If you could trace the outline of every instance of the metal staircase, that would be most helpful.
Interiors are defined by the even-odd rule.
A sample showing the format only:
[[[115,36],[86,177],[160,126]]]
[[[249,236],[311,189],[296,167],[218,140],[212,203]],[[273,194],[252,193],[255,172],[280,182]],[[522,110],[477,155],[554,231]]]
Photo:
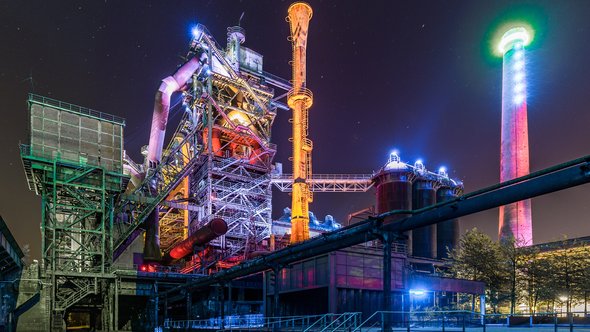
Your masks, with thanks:
[[[75,289],[70,289],[67,295],[63,294],[60,296],[56,293],[57,300],[55,304],[55,311],[60,311],[65,312],[65,310],[72,306],[80,301],[88,295],[97,293],[97,282],[95,278],[86,278],[82,279],[71,279],[70,281],[75,285]]]
[[[303,332],[309,332],[313,331],[324,332],[349,331],[357,327],[361,320],[362,313],[358,312],[346,312],[341,314],[335,314],[329,313],[322,316],[313,323],[304,329]]]

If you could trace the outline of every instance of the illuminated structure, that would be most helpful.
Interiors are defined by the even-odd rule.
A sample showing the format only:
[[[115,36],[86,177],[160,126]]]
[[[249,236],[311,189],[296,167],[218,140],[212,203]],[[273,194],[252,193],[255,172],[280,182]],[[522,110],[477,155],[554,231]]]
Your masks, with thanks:
[[[463,182],[449,178],[445,168],[441,167],[437,174],[427,170],[422,160],[418,160],[412,165],[401,161],[398,151],[392,151],[386,164],[374,175],[372,180],[376,189],[376,213],[380,214],[392,211],[399,212],[385,219],[392,222],[408,217],[410,214],[404,211],[418,210],[432,205],[453,199],[463,192]],[[447,250],[451,250],[457,246],[459,238],[459,227],[457,219],[450,219],[435,225],[417,228],[404,234],[407,238],[405,245],[410,256],[425,258],[448,258]]]
[[[188,56],[190,60],[172,76],[165,79],[157,93],[147,158],[144,167],[147,171],[144,181],[127,196],[128,200],[120,202],[121,211],[130,210],[135,217],[128,220],[121,219],[117,225],[124,225],[116,241],[116,256],[125,250],[134,240],[142,221],[147,220],[144,260],[159,261],[158,253],[166,255],[179,252],[177,246],[185,247],[182,256],[192,253],[193,245],[181,245],[183,240],[218,218],[227,223],[227,233],[209,243],[210,250],[193,258],[185,271],[204,270],[213,267],[231,265],[243,260],[252,252],[258,250],[261,242],[271,235],[271,168],[276,146],[270,142],[270,129],[278,107],[288,108],[272,98],[275,92],[270,85],[286,91],[291,87],[287,81],[262,71],[262,56],[242,45],[245,40],[245,30],[238,26],[228,28],[226,49],[222,50],[204,26],[199,25],[194,28]],[[165,153],[161,153],[170,96],[173,91],[182,91],[185,113]],[[138,199],[132,193],[151,196],[150,200]]]
[[[111,286],[107,275],[112,264],[113,242],[114,200],[126,185],[122,167],[124,119],[78,106],[31,94],[28,99],[30,120],[30,145],[21,145],[21,156],[29,188],[41,197],[42,215],[41,225],[42,241],[42,263],[45,280],[43,293],[47,296],[44,319],[50,319],[50,326],[46,330],[60,329],[67,312],[75,304],[86,298],[93,298],[94,303],[103,307],[102,316],[103,326],[111,326],[109,311],[113,311],[113,303],[108,292]]]
[[[301,242],[309,238],[309,225],[308,206],[313,197],[307,182],[311,177],[311,153],[313,148],[312,141],[307,137],[308,125],[308,109],[313,105],[313,96],[310,90],[306,88],[306,50],[309,22],[313,13],[311,8],[307,3],[296,2],[289,7],[287,20],[290,24],[291,38],[293,49],[293,86],[288,95],[288,105],[293,111],[293,135],[292,139],[293,149],[292,220],[291,243]]]
[[[530,41],[530,36],[524,28],[517,27],[509,30],[503,35],[499,45],[499,50],[503,56],[502,109],[500,181],[503,182],[529,174],[529,149],[528,138],[526,85],[525,64],[525,47]],[[517,245],[529,245],[533,243],[532,232],[531,207],[531,200],[525,200],[500,207],[499,224],[499,239],[504,240],[514,239]]]

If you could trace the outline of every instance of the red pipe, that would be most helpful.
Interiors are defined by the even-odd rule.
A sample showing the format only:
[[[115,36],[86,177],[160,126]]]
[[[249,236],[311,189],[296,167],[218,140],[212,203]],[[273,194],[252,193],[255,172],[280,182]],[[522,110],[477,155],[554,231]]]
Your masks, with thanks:
[[[175,245],[169,253],[164,258],[164,263],[168,263],[182,258],[192,253],[194,246],[204,245],[216,238],[225,234],[228,229],[227,223],[222,218],[215,218],[206,225],[202,227],[186,239]]]

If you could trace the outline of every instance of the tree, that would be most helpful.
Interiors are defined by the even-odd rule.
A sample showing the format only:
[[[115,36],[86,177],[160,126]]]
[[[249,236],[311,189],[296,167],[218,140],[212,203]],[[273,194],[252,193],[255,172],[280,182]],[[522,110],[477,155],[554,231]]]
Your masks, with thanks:
[[[450,256],[452,263],[450,270],[455,277],[471,280],[481,281],[486,283],[486,295],[495,313],[501,299],[502,291],[506,284],[507,276],[505,260],[499,244],[495,242],[487,235],[474,228],[463,235],[460,240],[459,246],[450,252]],[[475,297],[473,297],[472,304],[472,309],[474,309]]]
[[[563,240],[555,250],[547,254],[547,258],[549,261],[549,265],[552,271],[551,275],[553,276],[551,283],[556,292],[555,297],[562,297],[566,298],[565,302],[568,315],[573,305],[582,301],[588,283],[586,279],[588,273],[587,271],[590,267],[590,262],[588,256],[590,252],[589,248],[574,241]]]

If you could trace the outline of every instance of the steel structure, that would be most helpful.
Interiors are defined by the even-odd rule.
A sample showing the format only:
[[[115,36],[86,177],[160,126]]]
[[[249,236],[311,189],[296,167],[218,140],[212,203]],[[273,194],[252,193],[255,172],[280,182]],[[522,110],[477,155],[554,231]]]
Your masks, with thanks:
[[[29,188],[41,196],[42,212],[41,230],[42,234],[42,253],[44,272],[49,289],[47,315],[51,320],[51,328],[61,330],[65,310],[94,294],[94,305],[112,308],[111,298],[107,296],[110,286],[108,273],[112,262],[114,207],[115,196],[120,193],[126,183],[122,170],[122,138],[124,123],[123,119],[74,105],[31,94],[28,100],[31,123],[30,145],[21,145],[21,156]],[[102,326],[111,326],[109,310],[103,310]]]
[[[253,259],[231,268],[174,288],[162,293],[161,296],[168,297],[182,290],[194,289],[214,284],[227,282],[251,274],[268,270],[273,266],[285,267],[292,263],[343,248],[375,239],[383,232],[399,233],[421,227],[428,226],[518,201],[589,183],[590,179],[590,155],[542,170],[461,196],[435,205],[412,211],[402,210],[393,210],[368,219],[353,225],[308,240],[264,256]],[[391,216],[401,214],[412,214],[403,218],[388,222]],[[384,276],[390,274],[384,268]]]
[[[502,107],[502,112],[500,180],[502,182],[529,174],[529,152],[527,114],[526,82],[525,69],[525,46],[530,42],[530,36],[522,26],[508,30],[502,37],[499,48],[503,56]],[[514,240],[516,245],[523,246],[533,244],[532,229],[531,200],[524,200],[512,204],[500,207],[499,218],[499,239],[504,240]]]
[[[307,181],[310,192],[367,192],[373,185],[373,174],[313,174]],[[293,176],[290,174],[284,174],[280,175],[273,175],[271,181],[281,192],[292,192],[293,188]]]
[[[135,166],[129,161],[130,169],[146,170],[145,178],[120,200],[116,213],[119,219],[115,244],[117,257],[142,231],[141,226],[147,219],[145,256],[159,260],[157,253],[167,253],[178,243],[215,218],[222,218],[229,226],[228,233],[210,244],[218,250],[208,260],[192,261],[192,270],[209,268],[217,260],[232,257],[242,259],[250,252],[256,250],[259,243],[271,234],[271,194],[270,174],[276,146],[270,142],[270,129],[278,107],[286,108],[274,98],[274,91],[265,81],[280,89],[289,88],[288,82],[262,71],[262,56],[241,45],[245,39],[245,31],[240,27],[228,27],[228,41],[226,50],[222,50],[204,26],[198,25],[193,31],[193,38],[190,42],[188,60],[171,78],[166,78],[157,93],[146,166]],[[186,111],[167,149],[161,152],[171,92],[182,90]]]
[[[204,85],[194,83],[187,94],[189,107],[194,110],[205,109],[197,124],[203,148],[202,160],[191,174],[189,191],[201,210],[191,213],[189,234],[215,218],[223,218],[228,226],[227,234],[211,243],[221,249],[221,259],[236,257],[242,259],[264,239],[270,236],[272,217],[270,173],[276,146],[270,142],[270,129],[276,114],[276,104],[273,100],[274,90],[263,82],[262,57],[255,52],[242,46],[245,39],[245,31],[240,27],[228,27],[228,44],[226,52],[222,51],[205,27],[197,26],[192,44],[201,43],[208,51],[211,69],[209,78]],[[196,267],[206,268],[215,261],[195,263]]]
[[[311,176],[311,154],[313,147],[312,141],[308,137],[308,109],[313,105],[313,96],[311,91],[306,88],[306,52],[309,22],[313,13],[311,8],[307,3],[297,2],[289,6],[287,20],[290,26],[293,55],[292,72],[293,87],[288,94],[288,105],[293,111],[293,116],[291,120],[293,125],[293,135],[291,139],[293,144],[293,154],[292,158],[293,166],[292,199],[292,221],[291,244],[309,239],[309,204],[314,199],[308,183]]]

